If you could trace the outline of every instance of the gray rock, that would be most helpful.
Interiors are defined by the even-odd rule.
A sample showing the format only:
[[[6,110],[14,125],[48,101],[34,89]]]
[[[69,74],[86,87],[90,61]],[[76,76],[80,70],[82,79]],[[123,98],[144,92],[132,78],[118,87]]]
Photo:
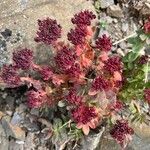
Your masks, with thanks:
[[[12,139],[9,143],[9,150],[24,150],[24,144],[22,143],[20,144],[16,142],[16,141]]]
[[[150,142],[149,138],[145,139],[140,138],[138,135],[134,135],[133,137],[133,141],[132,139],[131,144],[130,142],[127,148],[127,150],[129,149],[134,150],[150,150]]]
[[[122,23],[122,31],[125,32],[129,29],[129,24],[127,23]]]
[[[78,149],[83,150],[96,150],[94,149],[98,148],[102,135],[105,129],[103,127],[100,132],[99,130],[99,133],[95,134],[97,133],[90,133],[89,135],[82,139],[80,148]]]
[[[32,108],[30,112],[32,115],[39,116],[39,109],[35,108]]]
[[[27,135],[26,139],[25,140],[24,148],[27,149],[31,150],[35,148],[36,144],[35,146],[34,140],[35,136],[34,133],[30,133],[30,131]]]
[[[146,16],[144,15],[149,16],[150,14],[150,0],[143,0],[141,1],[136,2],[135,0],[134,4],[134,8],[139,11],[140,15],[142,15]]]
[[[20,125],[22,120],[23,120],[22,116],[16,112],[15,112],[11,120],[11,124],[14,125],[18,125],[19,126]]]
[[[13,125],[10,123],[11,119],[9,116],[5,116],[1,119],[1,123],[7,137],[9,137],[10,136],[23,141],[25,140],[25,131],[20,128],[19,126]]]
[[[1,124],[0,125],[0,150],[8,150],[9,142],[7,138],[4,130]]]
[[[24,122],[23,123],[23,127],[24,127],[30,132],[38,132],[40,129],[37,123],[38,122],[31,122],[29,118],[25,118]]]
[[[110,16],[118,18],[123,18],[124,16],[123,12],[119,5],[112,5],[108,7],[107,10],[107,14]]]
[[[100,0],[101,6],[101,8],[107,8],[109,6],[114,4],[114,0]]]

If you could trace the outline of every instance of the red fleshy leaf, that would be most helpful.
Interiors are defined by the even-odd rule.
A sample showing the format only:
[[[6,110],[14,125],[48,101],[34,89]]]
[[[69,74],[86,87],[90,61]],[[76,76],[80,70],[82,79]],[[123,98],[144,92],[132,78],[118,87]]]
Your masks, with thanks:
[[[53,75],[52,80],[53,84],[57,86],[58,86],[63,83],[64,83],[64,79],[63,76],[59,75],[55,75],[57,74]]]
[[[109,57],[108,58],[108,53],[104,51],[102,52],[101,53],[99,57],[100,60],[103,61],[107,61]]]
[[[90,89],[88,93],[88,95],[93,96],[97,94],[99,92],[91,89]]]
[[[117,81],[122,81],[122,77],[120,73],[121,72],[115,71],[113,75],[114,76],[114,80]]]
[[[86,135],[88,135],[90,131],[90,129],[88,125],[83,125],[82,128],[83,133]]]

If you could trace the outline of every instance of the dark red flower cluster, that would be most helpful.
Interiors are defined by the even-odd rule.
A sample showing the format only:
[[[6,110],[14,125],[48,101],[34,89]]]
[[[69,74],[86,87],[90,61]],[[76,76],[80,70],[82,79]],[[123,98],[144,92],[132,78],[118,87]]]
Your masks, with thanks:
[[[1,71],[1,77],[4,83],[8,84],[11,88],[12,87],[19,85],[21,81],[20,82],[20,78],[16,70],[16,68],[10,65],[7,65],[3,66],[3,67]]]
[[[146,34],[150,34],[150,18],[149,21],[147,21],[144,25],[144,31]]]
[[[47,96],[44,91],[40,90],[42,91],[37,91],[31,90],[27,92],[27,96],[28,106],[32,108],[39,108],[43,106],[46,102],[48,98],[47,97]]]
[[[91,25],[91,21],[97,17],[93,14],[93,12],[86,10],[85,11],[81,11],[80,13],[74,15],[74,18],[71,19],[72,23],[77,25],[78,26],[83,26],[81,25],[86,26],[90,26]]]
[[[111,136],[120,144],[123,145],[124,141],[126,140],[126,136],[129,135],[135,134],[134,133],[134,132],[132,128],[130,127],[129,126],[127,121],[125,120],[117,120],[116,123],[110,132]]]
[[[105,90],[109,89],[110,85],[111,86],[108,80],[107,81],[104,77],[100,76],[96,78],[95,78],[93,82],[92,83],[92,90],[96,91],[100,90],[103,91],[101,90]]]
[[[57,21],[49,18],[48,18],[44,20],[38,20],[39,30],[37,32],[37,37],[35,39],[36,42],[42,42],[49,45],[56,41],[57,41],[57,39],[61,37],[61,29],[62,29],[60,25],[56,23],[58,22]]]
[[[139,59],[139,64],[141,64],[142,65],[147,63],[149,59],[149,56],[147,55],[142,55]]]
[[[118,100],[117,100],[114,105],[111,105],[111,110],[113,110],[117,112],[119,111],[124,107],[123,102],[122,102]]]
[[[71,104],[80,105],[82,102],[82,97],[78,95],[77,96],[77,91],[75,89],[71,89],[66,97],[66,100]]]
[[[94,107],[89,107],[84,105],[80,105],[79,107],[74,109],[72,112],[72,116],[75,122],[78,123],[86,124],[92,120],[93,119],[97,117],[97,115],[96,111]]]
[[[116,71],[120,71],[119,72],[121,71],[123,66],[122,65],[121,58],[118,56],[114,56],[108,59],[108,60],[104,62],[104,69],[110,73],[111,74],[112,74]]]
[[[30,68],[32,64],[33,58],[33,51],[32,51],[29,49],[25,49],[27,48],[23,49],[22,49],[13,53],[13,60],[15,64],[15,68],[16,67],[19,69],[26,70]]]
[[[86,39],[87,33],[87,29],[84,27],[76,27],[75,29],[71,29],[67,36],[68,36],[68,40],[71,41],[72,44],[77,45],[84,44]]]
[[[146,101],[150,104],[150,88],[146,89],[144,91],[144,97]]]
[[[53,73],[52,69],[48,66],[42,66],[40,70],[39,71],[40,74],[43,80],[47,81],[51,79],[53,75]]]
[[[65,46],[59,51],[58,52],[56,56],[55,55],[55,60],[57,65],[61,71],[65,71],[71,68],[72,65],[73,67],[73,63],[74,64],[76,59],[76,55],[74,53],[72,49]]]
[[[66,74],[67,74],[71,77],[76,78],[80,78],[78,77],[82,74],[81,73],[80,65],[76,63],[76,65],[75,63],[72,67],[71,65],[71,69],[70,67],[67,71],[66,69]]]
[[[106,51],[107,52],[111,50],[112,44],[110,37],[107,37],[104,33],[104,36],[103,34],[101,38],[100,36],[96,41],[96,48],[97,48],[102,51]]]

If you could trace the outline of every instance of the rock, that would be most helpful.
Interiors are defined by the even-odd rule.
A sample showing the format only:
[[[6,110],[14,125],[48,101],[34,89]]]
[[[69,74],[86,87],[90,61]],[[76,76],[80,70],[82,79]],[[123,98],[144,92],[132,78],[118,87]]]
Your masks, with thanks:
[[[6,102],[8,109],[6,110],[12,110],[10,111],[14,110],[15,105],[14,107],[15,99],[13,96],[9,96],[9,94],[6,98]]]
[[[25,131],[20,128],[19,126],[13,125],[10,123],[11,118],[8,116],[6,116],[1,119],[1,123],[7,137],[9,137],[10,136],[23,141],[25,140]]]
[[[31,133],[29,131],[25,140],[24,148],[27,149],[31,150],[36,148],[34,147],[36,146],[34,142],[35,137],[34,133]]]
[[[146,16],[150,15],[150,1],[148,0],[146,0],[148,1],[144,3],[142,9],[140,11],[141,14],[146,15],[148,15]]]
[[[5,114],[1,111],[0,112],[0,121]]]
[[[32,115],[39,116],[39,109],[35,108],[32,108],[30,112]]]
[[[11,30],[6,28],[5,31],[1,32],[1,34],[5,39],[9,38],[12,34],[12,31]]]
[[[25,120],[23,122],[23,127],[25,128],[30,132],[39,132],[40,130],[39,126],[38,126],[37,122],[33,122],[35,121],[31,122],[29,118],[25,118]]]
[[[20,114],[24,112],[28,109],[27,105],[23,104],[20,104],[19,107],[16,108],[16,112],[18,112]]]
[[[123,18],[124,16],[123,12],[119,5],[112,5],[108,7],[107,10],[107,14],[110,16],[118,18]]]
[[[133,4],[135,10],[139,11],[140,16],[141,15],[148,16],[150,15],[150,0],[141,0],[143,1],[138,1],[137,3],[136,0]]]
[[[120,43],[119,44],[120,48],[123,50],[125,50],[127,46],[126,42],[122,42]]]
[[[109,7],[109,6],[114,4],[114,0],[100,0],[100,4],[101,8],[105,8]]]
[[[11,141],[10,139],[9,146],[9,150],[24,150],[24,143],[18,144],[20,143],[17,143],[13,138]]]
[[[82,139],[80,148],[77,150],[82,150],[80,149],[85,150],[96,150],[94,149],[98,148],[99,144],[101,140],[102,135],[104,131],[104,128],[103,128],[98,132],[100,133],[95,134],[97,133],[90,133],[89,135]]]
[[[122,23],[122,30],[123,32],[127,32],[127,31],[129,28],[129,24],[127,23]]]
[[[22,116],[16,112],[15,112],[11,120],[11,124],[14,125],[18,125],[19,126],[20,125],[22,120],[23,120]]]
[[[8,150],[9,142],[7,138],[4,130],[1,124],[0,125],[0,150]]]
[[[143,124],[139,126],[140,125],[134,125],[133,123],[132,128],[133,128],[135,133],[142,139],[150,139],[150,126],[147,125],[143,123]]]
[[[149,138],[145,139],[143,139],[137,135],[135,134],[133,137],[133,139],[129,144],[126,149],[129,150],[150,150],[150,142]]]

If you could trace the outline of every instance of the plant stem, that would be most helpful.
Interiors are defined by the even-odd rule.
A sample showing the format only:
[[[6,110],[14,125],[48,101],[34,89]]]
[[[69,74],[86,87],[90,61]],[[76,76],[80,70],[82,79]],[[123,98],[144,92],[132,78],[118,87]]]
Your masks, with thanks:
[[[116,45],[126,40],[131,37],[135,36],[136,35],[135,31],[134,33],[120,40],[115,42],[115,43],[112,44],[115,45]]]
[[[65,123],[56,130],[54,130],[54,132],[61,129],[68,124],[72,123],[71,122],[71,120],[69,120],[69,121]]]
[[[147,62],[145,75],[145,83],[147,83],[148,79],[148,72],[149,68],[148,70],[149,64],[149,62]]]

